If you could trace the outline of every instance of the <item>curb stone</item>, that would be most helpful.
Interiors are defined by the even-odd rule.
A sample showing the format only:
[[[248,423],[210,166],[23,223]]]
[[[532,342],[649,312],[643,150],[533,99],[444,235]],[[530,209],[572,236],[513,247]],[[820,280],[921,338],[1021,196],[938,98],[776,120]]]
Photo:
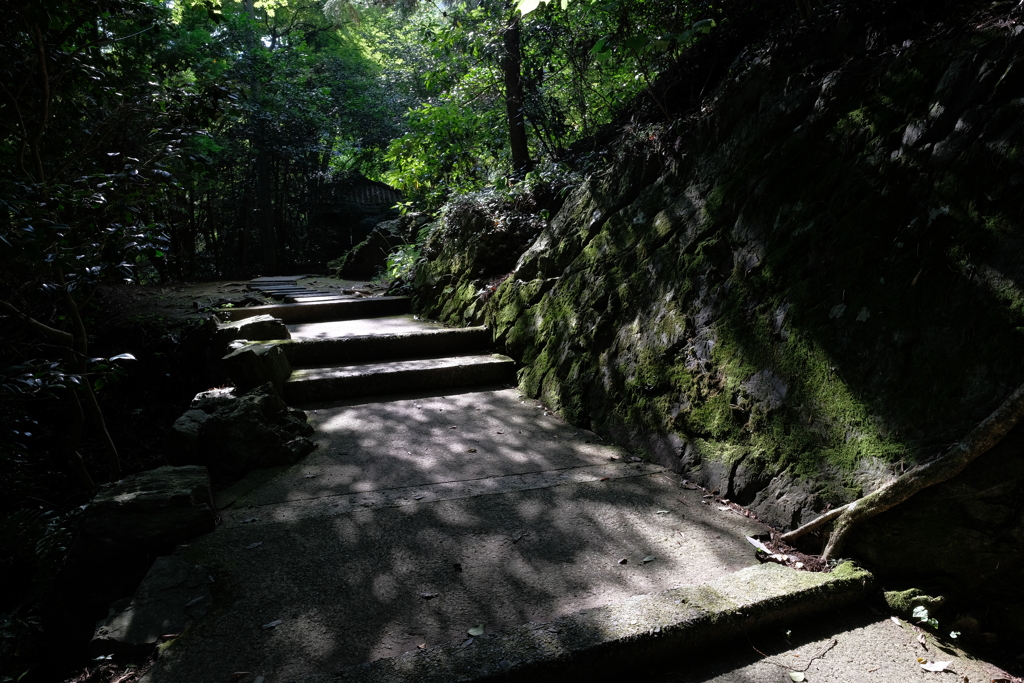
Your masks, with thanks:
[[[873,575],[847,561],[830,573],[801,572],[775,564],[756,565],[704,584],[635,597],[616,604],[581,611],[544,624],[529,624],[461,642],[449,643],[337,671],[332,674],[302,677],[296,683],[356,682],[361,683],[482,683],[486,681],[570,681],[604,680],[608,675],[652,666],[694,648],[713,645],[749,631],[847,605],[864,598],[875,584]]]

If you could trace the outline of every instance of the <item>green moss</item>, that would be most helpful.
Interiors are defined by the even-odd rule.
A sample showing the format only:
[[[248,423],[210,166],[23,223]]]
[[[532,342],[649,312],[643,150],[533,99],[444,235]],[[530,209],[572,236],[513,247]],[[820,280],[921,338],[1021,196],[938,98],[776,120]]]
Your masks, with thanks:
[[[930,615],[934,615],[944,604],[946,600],[944,596],[931,597],[918,588],[912,588],[904,591],[887,591],[883,593],[885,601],[891,610],[896,614],[905,618],[911,618],[915,607],[925,607]]]

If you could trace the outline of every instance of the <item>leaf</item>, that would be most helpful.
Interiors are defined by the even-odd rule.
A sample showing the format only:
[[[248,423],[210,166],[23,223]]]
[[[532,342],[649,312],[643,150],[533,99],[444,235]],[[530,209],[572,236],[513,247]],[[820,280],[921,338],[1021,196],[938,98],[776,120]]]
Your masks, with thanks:
[[[420,593],[420,597],[423,599],[428,600],[438,597],[436,593],[423,592],[425,593]]]
[[[790,679],[795,682],[798,683],[802,682],[806,680],[804,673],[800,672],[792,671],[789,674]]]
[[[921,664],[921,668],[927,671],[934,672],[941,672],[946,670],[952,663],[951,661],[939,661],[933,662],[929,661]]]
[[[746,536],[745,539],[759,551],[768,554],[772,554],[770,549],[766,545],[760,541],[750,536]]]
[[[467,630],[468,635],[472,637],[477,637],[483,635],[485,631],[485,624],[481,624],[476,626],[472,627]]]
[[[267,630],[272,629],[281,624],[284,620],[277,619],[262,625],[261,628]]]
[[[642,561],[643,565],[653,561],[657,559],[657,557],[652,555],[648,555],[643,558]]]
[[[543,2],[547,2],[547,0],[519,0],[516,5],[516,9],[520,11],[523,17],[536,9]]]
[[[137,360],[136,357],[129,353],[123,353],[111,357],[107,360],[111,361],[120,360]]]
[[[919,621],[927,621],[929,617],[929,614],[927,610],[924,606],[918,606],[913,609],[912,614],[913,618]]]
[[[250,550],[258,547],[262,545],[264,541],[260,541],[252,543],[245,547],[246,550]]]
[[[665,514],[669,514],[669,511],[667,510],[660,510],[656,511],[656,514],[662,515]]]
[[[897,617],[895,616],[891,616],[890,618],[892,622],[901,627],[903,622]]]
[[[711,29],[717,26],[713,19],[705,19],[696,22],[691,26],[692,30],[701,32],[706,33],[710,33]]]

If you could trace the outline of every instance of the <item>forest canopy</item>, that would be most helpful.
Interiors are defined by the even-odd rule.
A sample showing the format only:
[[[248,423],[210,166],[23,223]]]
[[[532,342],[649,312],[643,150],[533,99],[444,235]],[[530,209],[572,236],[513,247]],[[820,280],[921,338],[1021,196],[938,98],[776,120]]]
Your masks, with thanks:
[[[454,193],[509,186],[530,173],[555,173],[569,146],[608,123],[698,36],[711,29],[719,12],[703,4],[615,0],[540,5],[524,17],[512,1],[363,3],[338,0],[93,0],[85,2],[24,2],[16,5],[3,28],[3,89],[0,104],[4,246],[26,268],[15,279],[44,279],[40,260],[63,263],[69,277],[187,278],[237,275],[305,265],[323,265],[330,241],[309,217],[334,182],[356,173],[391,185],[406,193],[407,207],[433,211]]]

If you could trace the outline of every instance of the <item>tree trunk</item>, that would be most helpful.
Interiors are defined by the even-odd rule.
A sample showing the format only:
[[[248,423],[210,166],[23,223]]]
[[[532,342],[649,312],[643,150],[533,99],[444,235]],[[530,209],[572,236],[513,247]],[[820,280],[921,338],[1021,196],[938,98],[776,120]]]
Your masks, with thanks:
[[[863,498],[835,509],[808,523],[781,536],[781,540],[789,543],[835,519],[835,524],[822,556],[825,561],[837,557],[854,529],[864,521],[896,506],[923,489],[950,479],[959,474],[973,461],[996,445],[1024,416],[1024,384],[1015,391],[988,417],[977,426],[959,443],[935,459],[911,469]]]
[[[517,174],[523,174],[531,169],[532,165],[529,153],[524,114],[524,91],[521,70],[521,33],[518,12],[503,34],[503,53],[502,65],[508,126],[513,167]]]

